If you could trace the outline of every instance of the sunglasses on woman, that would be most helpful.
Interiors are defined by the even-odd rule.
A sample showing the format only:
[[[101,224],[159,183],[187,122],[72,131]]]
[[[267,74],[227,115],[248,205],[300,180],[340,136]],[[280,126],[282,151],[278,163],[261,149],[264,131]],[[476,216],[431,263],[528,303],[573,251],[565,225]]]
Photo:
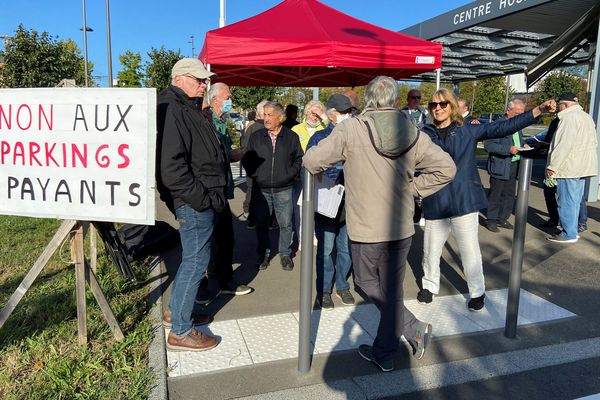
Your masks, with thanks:
[[[428,105],[429,109],[436,109],[438,105],[439,105],[441,109],[445,109],[448,106],[449,102],[447,101],[443,101],[439,102],[429,102]]]

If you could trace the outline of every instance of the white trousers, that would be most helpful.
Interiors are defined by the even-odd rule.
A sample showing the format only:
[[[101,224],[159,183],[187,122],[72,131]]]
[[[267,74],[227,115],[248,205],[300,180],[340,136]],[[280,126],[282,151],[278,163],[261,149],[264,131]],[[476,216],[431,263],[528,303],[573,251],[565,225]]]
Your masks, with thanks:
[[[424,276],[422,280],[423,289],[427,289],[434,294],[438,294],[440,282],[440,260],[444,245],[447,241],[450,233],[452,233],[458,245],[464,273],[471,298],[479,297],[485,293],[485,287],[482,263],[482,258],[478,238],[478,211],[462,216],[436,220],[426,220],[425,226],[423,264]]]

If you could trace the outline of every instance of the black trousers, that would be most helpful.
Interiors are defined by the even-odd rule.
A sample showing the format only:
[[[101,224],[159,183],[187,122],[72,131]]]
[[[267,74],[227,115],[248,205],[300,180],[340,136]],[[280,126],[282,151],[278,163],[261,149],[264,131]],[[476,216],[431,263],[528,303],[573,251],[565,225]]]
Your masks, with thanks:
[[[406,239],[388,242],[372,243],[351,242],[351,249],[356,284],[364,291],[379,310],[381,315],[376,338],[373,344],[373,356],[379,360],[390,358],[399,347],[399,339],[403,334],[409,342],[416,334],[418,321],[412,313],[404,306],[403,297],[403,284],[408,253],[411,245],[412,237]]]
[[[207,277],[217,279],[221,287],[227,284],[233,277],[233,269],[232,265],[233,261],[234,237],[233,223],[231,210],[228,203],[222,212],[218,214],[216,224],[213,233],[213,253],[212,262],[208,265]]]
[[[516,187],[516,179],[518,168],[518,162],[511,162],[510,175],[508,180],[501,180],[490,176],[490,188],[488,196],[488,200],[487,217],[488,221],[500,223],[507,221],[513,210]]]

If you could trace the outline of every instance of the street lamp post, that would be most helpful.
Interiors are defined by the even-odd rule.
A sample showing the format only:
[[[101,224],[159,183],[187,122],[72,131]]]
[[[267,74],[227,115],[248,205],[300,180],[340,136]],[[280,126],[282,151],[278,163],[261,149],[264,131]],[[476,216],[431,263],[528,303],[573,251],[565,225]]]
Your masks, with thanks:
[[[226,22],[226,0],[220,0],[220,12],[219,27],[221,28],[225,26]]]
[[[85,87],[88,87],[88,67],[87,44],[87,32],[93,31],[93,29],[88,27],[86,23],[86,1],[82,0],[82,11],[83,25],[81,29],[83,31],[83,35],[84,41],[83,39],[84,53],[84,72],[85,76],[84,77]]]
[[[106,16],[107,36],[107,40],[108,62],[108,88],[113,87],[112,64],[111,38],[110,21],[109,0],[106,0]]]

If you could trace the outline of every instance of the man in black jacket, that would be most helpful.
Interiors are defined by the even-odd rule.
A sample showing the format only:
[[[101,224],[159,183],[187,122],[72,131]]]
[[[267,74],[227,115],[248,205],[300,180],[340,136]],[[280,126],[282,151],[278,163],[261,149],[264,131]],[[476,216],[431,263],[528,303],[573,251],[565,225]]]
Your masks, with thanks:
[[[172,350],[195,351],[208,350],[218,345],[217,338],[197,331],[193,326],[207,321],[192,317],[193,306],[200,280],[204,275],[211,258],[211,241],[217,215],[227,206],[226,189],[228,178],[228,166],[223,147],[212,124],[201,112],[202,99],[209,80],[214,74],[209,73],[198,59],[186,58],[177,62],[172,69],[172,85],[158,95],[157,128],[157,187],[163,200],[175,214],[180,225],[179,231],[182,249],[182,259],[172,286],[170,303],[163,316],[163,321],[173,325],[167,340],[167,347]]]
[[[271,219],[271,214],[274,210],[280,228],[279,241],[279,252],[282,268],[290,272],[293,268],[290,246],[292,237],[292,187],[301,167],[303,153],[298,136],[293,132],[282,125],[285,115],[283,107],[277,102],[267,102],[264,107],[264,128],[255,132],[250,136],[242,162],[247,173],[253,180],[251,207],[251,214],[255,214],[259,256],[258,263],[259,269],[265,269],[269,266],[270,250],[269,236],[268,231]]]

